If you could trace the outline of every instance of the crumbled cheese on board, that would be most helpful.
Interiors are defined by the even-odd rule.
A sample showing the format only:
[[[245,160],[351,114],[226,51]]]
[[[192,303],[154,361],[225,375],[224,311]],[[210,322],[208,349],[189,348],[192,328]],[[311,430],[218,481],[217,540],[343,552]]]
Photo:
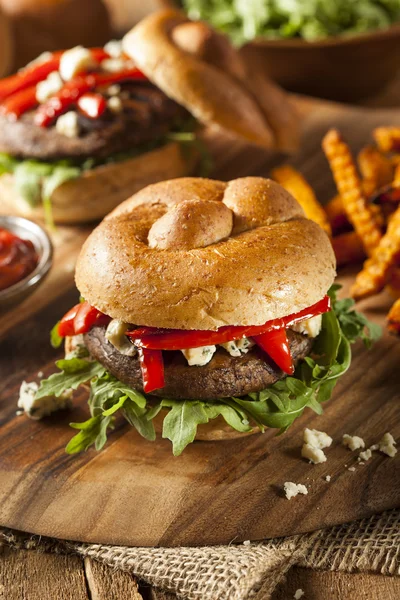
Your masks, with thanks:
[[[326,475],[325,478],[326,481],[329,482],[331,481],[331,477],[330,475]]]
[[[396,455],[397,451],[396,447],[396,442],[393,437],[389,432],[386,432],[382,438],[379,442],[378,447],[379,451],[383,453],[392,458]]]
[[[308,494],[308,490],[306,486],[302,484],[297,484],[293,482],[285,482],[284,485],[284,490],[286,498],[289,500],[299,494],[307,495]]]
[[[331,446],[333,440],[329,435],[324,432],[313,429],[306,428],[303,433],[303,439],[304,443],[301,452],[302,457],[307,459],[314,464],[318,464],[326,462],[327,458],[323,450],[323,449]]]
[[[38,420],[55,412],[67,408],[71,405],[72,389],[64,393],[59,397],[47,396],[36,400],[35,395],[39,388],[38,384],[35,382],[29,382],[23,381],[20,388],[18,403],[18,408],[22,410],[29,417],[35,420]]]
[[[301,452],[302,457],[308,459],[311,463],[315,464],[319,464],[327,461],[327,457],[322,450],[313,446],[309,444],[303,444]]]
[[[305,594],[305,592],[301,589],[297,589],[294,595],[294,600],[300,600]]]
[[[354,451],[365,447],[365,443],[363,439],[361,437],[357,436],[353,436],[346,434],[344,434],[342,438],[342,442],[344,446],[349,448],[352,451]]]
[[[313,429],[306,428],[303,433],[303,439],[304,443],[308,444],[314,447],[314,448],[323,449],[331,446],[333,440],[327,433]]]
[[[368,461],[372,456],[372,454],[371,449],[366,449],[366,450],[359,453],[358,461],[359,461],[361,465],[361,461]]]
[[[356,468],[353,466],[352,466],[348,468],[348,472],[349,471],[353,472],[356,471]]]
[[[249,546],[251,545],[251,541],[249,540],[245,540],[244,542],[243,540],[243,545],[245,546]]]

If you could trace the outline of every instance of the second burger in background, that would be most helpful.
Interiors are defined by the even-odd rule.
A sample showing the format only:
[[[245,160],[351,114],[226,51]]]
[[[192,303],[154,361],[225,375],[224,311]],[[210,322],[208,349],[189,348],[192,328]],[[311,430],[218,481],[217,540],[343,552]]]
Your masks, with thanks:
[[[168,10],[148,16],[120,42],[111,42],[103,48],[76,47],[66,51],[46,53],[15,75],[0,81],[0,206],[27,216],[40,216],[44,212],[48,222],[75,223],[100,219],[128,196],[150,183],[181,176],[192,171],[197,160],[196,133],[200,122],[219,126],[254,144],[291,151],[297,144],[297,122],[292,108],[282,91],[260,76],[248,77],[248,72],[240,57],[225,38],[215,33],[206,24],[190,22],[180,11]]]

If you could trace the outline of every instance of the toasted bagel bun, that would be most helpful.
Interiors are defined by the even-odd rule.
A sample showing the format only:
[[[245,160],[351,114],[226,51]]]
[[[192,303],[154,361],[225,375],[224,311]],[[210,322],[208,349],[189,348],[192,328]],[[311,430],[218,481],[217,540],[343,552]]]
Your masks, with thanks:
[[[65,182],[54,191],[51,197],[53,216],[55,222],[61,224],[70,224],[88,222],[101,219],[131,194],[152,183],[161,181],[167,178],[184,176],[192,171],[197,161],[195,153],[184,155],[179,143],[173,142],[160,148],[123,161],[102,165],[84,172],[82,176],[76,179]],[[0,175],[0,211],[4,213],[19,214],[26,217],[44,219],[44,210],[41,204],[35,207],[30,206],[19,194],[16,189],[13,176],[9,174]]]
[[[251,142],[268,148],[276,146],[281,149],[292,150],[296,147],[298,139],[298,120],[285,94],[274,84],[258,73],[256,90],[248,81],[255,75],[249,73],[241,57],[224,36],[219,35],[204,23],[192,23],[181,11],[166,9],[152,14],[145,18],[126,35],[123,41],[125,51],[146,75],[152,81],[170,97],[185,107],[202,123],[217,125]],[[266,100],[259,101],[260,85]]]
[[[175,179],[148,186],[117,207],[91,234],[81,250],[76,269],[76,284],[81,293],[89,303],[110,316],[134,324],[169,328],[214,330],[225,325],[256,325],[297,312],[316,303],[325,295],[335,277],[335,260],[331,244],[325,232],[315,223],[305,218],[303,210],[293,197],[278,184],[270,180],[256,177],[248,177],[227,182],[196,178]],[[209,217],[216,214],[212,202],[223,203],[228,210],[219,211],[215,224]],[[203,212],[198,210],[198,202],[203,202]]]

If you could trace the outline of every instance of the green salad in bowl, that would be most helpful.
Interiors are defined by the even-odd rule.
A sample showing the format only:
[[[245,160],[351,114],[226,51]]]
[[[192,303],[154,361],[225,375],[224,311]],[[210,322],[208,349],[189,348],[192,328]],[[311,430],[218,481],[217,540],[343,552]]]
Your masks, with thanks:
[[[318,40],[333,36],[348,35],[363,33],[378,29],[386,28],[400,20],[400,0],[183,0],[182,3],[190,18],[207,20],[215,27],[229,35],[236,44],[241,45],[259,37],[276,39],[283,38],[299,38],[309,41]]]

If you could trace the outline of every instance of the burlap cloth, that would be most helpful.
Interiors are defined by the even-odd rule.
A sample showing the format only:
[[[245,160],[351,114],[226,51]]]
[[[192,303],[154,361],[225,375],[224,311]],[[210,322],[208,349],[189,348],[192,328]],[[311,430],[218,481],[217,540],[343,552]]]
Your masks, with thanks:
[[[249,599],[268,600],[276,586],[282,581],[290,567],[297,565],[318,569],[348,571],[367,571],[390,575],[400,575],[400,510],[393,510],[360,521],[309,534],[271,540],[265,542],[224,546],[192,548],[134,548],[67,542],[34,536],[0,528],[0,544],[40,551],[71,552],[100,561],[114,568],[130,572],[143,581],[169,592],[175,593],[178,598],[188,600],[245,600]]]

